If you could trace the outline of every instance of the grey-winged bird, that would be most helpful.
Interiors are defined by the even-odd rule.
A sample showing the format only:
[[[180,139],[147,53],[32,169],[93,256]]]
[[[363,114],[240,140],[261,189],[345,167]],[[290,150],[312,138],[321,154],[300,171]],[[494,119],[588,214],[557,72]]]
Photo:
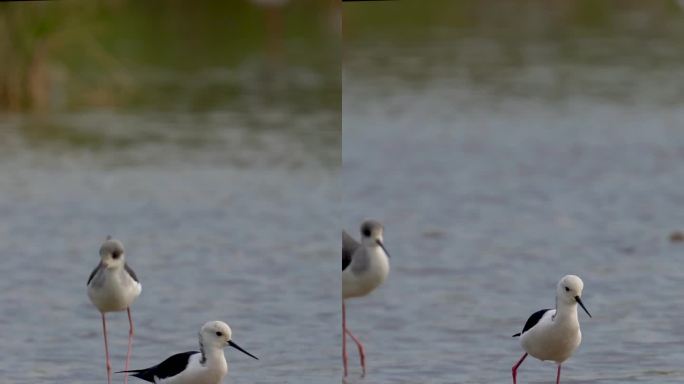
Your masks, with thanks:
[[[130,307],[134,300],[140,295],[142,287],[135,273],[127,264],[123,244],[118,240],[107,237],[106,241],[102,244],[99,252],[100,262],[90,275],[87,282],[87,294],[91,301],[101,313],[105,347],[105,355],[108,384],[111,384],[111,364],[109,354],[105,313],[109,312],[122,311],[126,310],[128,315],[129,327],[128,346],[125,365],[126,371],[129,364],[134,330]],[[129,376],[125,375],[124,381],[126,384]]]
[[[359,243],[343,230],[342,235],[342,324],[344,377],[348,372],[348,358],[346,346],[346,336],[349,335],[356,344],[359,352],[362,373],[365,377],[366,370],[364,347],[360,340],[350,332],[346,325],[346,312],[345,299],[366,296],[384,282],[389,272],[389,255],[383,243],[383,226],[380,222],[373,220],[367,220],[362,223],[360,228],[361,242]]]

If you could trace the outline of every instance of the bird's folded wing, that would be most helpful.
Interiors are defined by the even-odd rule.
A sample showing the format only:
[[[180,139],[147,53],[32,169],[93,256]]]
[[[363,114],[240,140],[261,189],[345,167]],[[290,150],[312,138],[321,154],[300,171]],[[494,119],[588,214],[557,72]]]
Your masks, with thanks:
[[[184,370],[185,370],[189,363],[191,356],[200,353],[197,351],[189,351],[173,355],[161,363],[152,367],[137,370],[121,371],[115,373],[133,373],[134,376],[146,381],[154,383],[155,382],[155,378],[162,379],[175,376]]]
[[[343,230],[342,233],[342,270],[345,270],[347,266],[351,263],[352,255],[361,244],[351,237],[347,232]]]
[[[126,271],[133,279],[134,280],[139,283],[138,277],[131,267],[126,263],[125,262],[124,267]]]
[[[530,329],[536,325],[546,312],[550,310],[551,309],[542,309],[532,314],[527,320],[521,333],[519,333],[512,336],[514,337],[519,336],[523,334]]]

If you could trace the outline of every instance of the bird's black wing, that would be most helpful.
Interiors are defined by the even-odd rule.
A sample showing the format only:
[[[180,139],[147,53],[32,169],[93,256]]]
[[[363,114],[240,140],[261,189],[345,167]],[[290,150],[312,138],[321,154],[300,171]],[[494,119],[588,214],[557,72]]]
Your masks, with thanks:
[[[139,281],[136,274],[130,266],[126,263],[125,262],[124,267],[126,271],[135,281],[139,283]]]
[[[551,310],[552,309],[542,309],[532,314],[527,320],[521,333],[516,334],[512,337],[516,337],[521,335],[534,326],[535,326],[547,311]]]
[[[97,273],[101,268],[102,267],[102,263],[99,263],[93,270],[90,275],[87,282],[87,285],[89,285],[91,281]]]
[[[345,270],[352,260],[352,256],[355,251],[360,245],[357,241],[352,238],[346,231],[342,231],[342,270]]]
[[[186,368],[192,355],[200,353],[197,351],[188,351],[171,356],[158,365],[144,369],[137,370],[121,371],[115,373],[132,373],[133,376],[152,383],[155,383],[155,378],[162,379],[177,375]]]

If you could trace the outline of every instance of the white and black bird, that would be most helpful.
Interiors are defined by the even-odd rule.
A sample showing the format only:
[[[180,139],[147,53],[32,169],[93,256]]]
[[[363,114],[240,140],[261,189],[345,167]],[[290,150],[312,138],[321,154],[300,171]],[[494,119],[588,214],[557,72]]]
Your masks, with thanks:
[[[532,314],[525,324],[521,333],[516,333],[513,337],[520,337],[520,343],[525,352],[521,358],[512,368],[513,383],[517,384],[517,370],[528,354],[542,361],[554,361],[557,365],[556,384],[560,383],[561,364],[568,359],[579,346],[582,338],[578,316],[577,304],[591,317],[589,312],[584,305],[581,298],[583,289],[583,281],[576,275],[566,275],[558,282],[556,290],[556,309],[543,309]]]
[[[142,287],[134,271],[127,265],[123,245],[120,241],[107,237],[106,241],[102,244],[99,252],[101,261],[89,276],[87,283],[87,294],[91,301],[101,313],[105,347],[105,354],[108,383],[111,384],[111,366],[108,347],[107,328],[105,314],[109,312],[122,311],[126,310],[128,314],[129,326],[128,346],[125,366],[128,370],[132,346],[132,341],[134,330],[130,307],[134,300],[140,295]],[[128,378],[126,374],[125,380],[126,384]]]
[[[384,282],[389,272],[389,260],[390,256],[383,243],[384,227],[380,222],[373,220],[365,220],[360,227],[361,240],[360,244],[344,231],[342,231],[342,318],[343,356],[344,376],[347,376],[348,366],[348,357],[346,347],[346,335],[349,335],[358,347],[363,376],[366,372],[364,347],[360,340],[349,331],[346,325],[346,312],[345,299],[366,296]]]
[[[226,323],[219,321],[211,321],[204,324],[199,333],[199,351],[192,351],[176,354],[168,358],[159,364],[148,368],[128,371],[133,376],[152,383],[161,384],[220,384],[228,371],[228,366],[223,349],[230,346],[258,360],[258,358],[243,349],[232,341],[232,330]]]

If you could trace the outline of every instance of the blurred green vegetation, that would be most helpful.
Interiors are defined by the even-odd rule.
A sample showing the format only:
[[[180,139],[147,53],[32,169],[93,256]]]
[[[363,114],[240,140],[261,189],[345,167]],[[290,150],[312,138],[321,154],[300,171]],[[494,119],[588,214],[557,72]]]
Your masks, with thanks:
[[[358,3],[345,4],[344,34],[345,50],[352,51],[382,49],[383,45],[415,49],[417,45],[427,47],[421,54],[426,57],[436,55],[449,56],[466,66],[471,62],[487,61],[487,50],[495,46],[502,55],[501,59],[512,65],[524,63],[532,56],[531,52],[543,46],[553,51],[551,55],[556,59],[567,63],[610,62],[614,59],[627,58],[631,61],[639,62],[644,50],[654,43],[662,43],[678,48],[675,52],[651,52],[647,66],[668,59],[680,60],[684,49],[684,1],[674,0],[565,0],[561,1],[521,0],[517,1],[495,0],[482,1],[472,0],[453,1],[437,0],[426,2],[408,0],[400,2]],[[430,46],[442,46],[451,41],[454,49],[427,52]],[[480,50],[477,57],[465,57],[475,51]],[[595,49],[601,44],[605,49]]]
[[[244,0],[212,1],[66,0],[65,1],[0,3],[0,111],[79,111],[95,108],[122,110],[163,110],[167,109],[197,111],[218,109],[251,95],[282,103],[291,102],[296,108],[318,110],[322,108],[336,109],[339,105],[339,37],[332,26],[335,12],[333,1],[291,0],[284,7],[271,8],[258,6]]]
[[[684,0],[565,0],[559,1],[537,0],[460,0],[398,1],[363,3],[344,3],[344,70],[361,83],[374,82],[374,89],[389,93],[398,86],[411,88],[412,92],[419,93],[422,87],[434,86],[434,81],[450,82],[452,88],[471,93],[564,99],[567,95],[579,95],[606,100],[632,102],[650,91],[652,98],[671,103],[679,103],[683,94],[677,82],[660,83],[664,77],[677,79],[684,56]]]
[[[561,1],[527,0],[512,1],[500,0],[466,0],[456,1],[446,0],[418,1],[409,0],[398,2],[358,3],[344,3],[345,20],[344,31],[345,43],[366,40],[369,36],[382,37],[392,36],[398,41],[402,39],[417,40],[446,28],[459,31],[465,36],[474,34],[521,39],[543,35],[554,39],[563,36],[592,35],[609,32],[645,35],[661,35],[681,30],[681,23],[684,12],[684,3],[677,0],[565,0]]]

